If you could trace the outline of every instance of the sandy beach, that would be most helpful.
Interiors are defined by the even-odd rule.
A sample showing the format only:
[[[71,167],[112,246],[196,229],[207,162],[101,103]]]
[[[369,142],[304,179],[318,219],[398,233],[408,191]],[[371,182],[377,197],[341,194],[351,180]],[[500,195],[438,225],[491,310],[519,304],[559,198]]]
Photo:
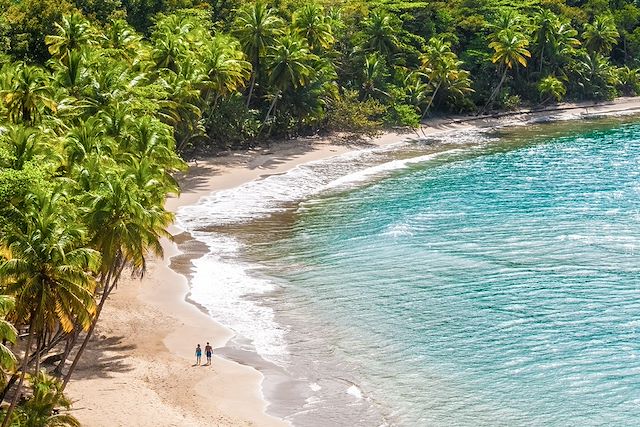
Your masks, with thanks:
[[[74,415],[86,426],[282,426],[290,423],[267,414],[267,405],[262,392],[263,372],[251,366],[214,356],[212,366],[195,366],[194,348],[197,342],[204,346],[208,340],[215,348],[222,347],[233,335],[232,331],[217,323],[196,306],[188,302],[188,277],[192,258],[205,253],[206,248],[184,235],[180,229],[173,227],[170,231],[175,237],[174,242],[164,241],[164,258],[149,260],[148,270],[143,278],[123,280],[108,302],[102,314],[97,330],[73,379],[67,388],[69,397],[74,401]],[[389,132],[373,140],[353,144],[339,138],[309,138],[273,144],[269,147],[240,152],[231,152],[215,158],[190,162],[188,172],[179,178],[183,194],[166,202],[168,209],[174,211],[181,206],[195,204],[202,197],[223,189],[233,188],[249,181],[284,172],[302,164],[366,147],[387,145],[408,138],[414,138],[467,129],[595,117],[603,115],[640,113],[640,98],[621,98],[613,102],[574,104],[564,104],[547,109],[480,117],[462,116],[441,117],[431,120],[420,130],[401,134]]]

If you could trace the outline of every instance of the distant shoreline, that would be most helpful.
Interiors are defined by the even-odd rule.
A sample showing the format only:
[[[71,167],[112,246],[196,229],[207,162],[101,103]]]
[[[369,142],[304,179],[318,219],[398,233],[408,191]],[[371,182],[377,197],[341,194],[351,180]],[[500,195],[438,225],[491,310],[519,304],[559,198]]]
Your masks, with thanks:
[[[175,227],[170,230],[176,237],[175,242],[164,241],[165,258],[149,260],[148,272],[142,280],[124,280],[111,297],[99,324],[98,329],[74,380],[68,385],[68,394],[75,402],[74,413],[84,426],[189,426],[212,425],[237,426],[281,426],[289,423],[266,414],[267,405],[261,389],[263,374],[251,366],[216,357],[211,368],[192,367],[194,344],[209,341],[217,348],[223,346],[232,336],[232,331],[217,323],[195,306],[187,302],[189,293],[188,277],[192,259],[202,256],[208,249]],[[189,171],[179,178],[183,190],[181,196],[167,201],[167,208],[175,212],[180,206],[195,204],[202,197],[217,191],[236,187],[250,181],[285,172],[302,164],[358,150],[363,144],[349,144],[335,138],[303,138],[272,144],[268,147],[228,153],[218,157],[190,162]],[[475,128],[482,129],[566,120],[594,118],[598,116],[640,113],[640,96],[599,103],[562,104],[544,109],[497,113],[493,116],[441,116],[428,120],[417,131],[401,133],[388,132],[364,144],[368,147],[389,145],[409,138],[434,136],[442,133]]]

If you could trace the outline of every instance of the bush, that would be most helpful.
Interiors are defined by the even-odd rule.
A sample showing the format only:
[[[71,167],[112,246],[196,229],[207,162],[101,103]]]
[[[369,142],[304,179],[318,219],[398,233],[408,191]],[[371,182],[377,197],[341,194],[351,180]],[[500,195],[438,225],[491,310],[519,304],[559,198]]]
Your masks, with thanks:
[[[506,110],[513,111],[518,110],[521,106],[522,102],[519,95],[512,95],[507,92],[505,92],[501,99],[501,104],[502,108]]]
[[[405,127],[418,128],[420,124],[420,117],[419,115],[412,106],[404,104],[397,104],[390,107],[385,117],[385,122],[390,125],[403,126]]]
[[[566,94],[566,89],[563,83],[557,78],[553,76],[548,76],[539,81],[537,87],[540,97],[541,103],[545,103],[553,99],[557,102],[561,101]]]
[[[381,103],[373,99],[368,99],[364,101],[359,101],[357,91],[348,90],[342,95],[331,101],[328,108],[326,126],[329,131],[356,133],[366,136],[375,136],[381,131],[381,123],[379,119],[386,109]]]

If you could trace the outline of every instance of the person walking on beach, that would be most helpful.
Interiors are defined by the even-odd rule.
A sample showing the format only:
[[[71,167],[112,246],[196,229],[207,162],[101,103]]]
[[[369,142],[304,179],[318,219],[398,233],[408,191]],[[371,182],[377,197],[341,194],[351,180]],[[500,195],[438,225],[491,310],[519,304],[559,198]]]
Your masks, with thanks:
[[[196,359],[196,365],[200,365],[201,361],[202,350],[199,343],[198,343],[195,351]]]
[[[208,341],[205,347],[205,352],[207,361],[206,365],[211,365],[212,351],[213,350]]]

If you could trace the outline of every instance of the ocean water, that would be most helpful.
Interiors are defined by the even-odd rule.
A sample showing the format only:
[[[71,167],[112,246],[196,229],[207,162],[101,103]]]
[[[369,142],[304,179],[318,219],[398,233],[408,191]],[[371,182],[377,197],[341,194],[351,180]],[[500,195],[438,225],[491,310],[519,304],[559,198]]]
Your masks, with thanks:
[[[269,410],[301,426],[453,426],[533,426],[638,425],[640,421],[640,126],[635,119],[605,119],[479,132],[457,132],[426,140],[415,139],[383,149],[371,149],[307,165],[212,196],[179,211],[177,224],[211,247],[208,255],[195,261],[191,297],[208,308],[212,316],[237,331],[236,345],[251,349],[281,367],[292,378],[307,385],[300,400]]]

